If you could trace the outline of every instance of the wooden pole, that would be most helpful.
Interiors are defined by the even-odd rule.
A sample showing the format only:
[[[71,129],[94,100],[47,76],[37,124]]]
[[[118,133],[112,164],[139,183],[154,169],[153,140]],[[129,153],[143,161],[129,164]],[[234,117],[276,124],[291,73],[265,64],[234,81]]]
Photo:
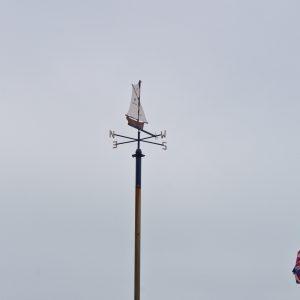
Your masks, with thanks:
[[[140,300],[140,272],[141,266],[140,268],[141,248],[141,163],[143,155],[140,146],[140,132],[138,132],[138,147],[135,154],[132,156],[136,158],[136,174],[135,197],[135,245],[134,268],[134,300]]]

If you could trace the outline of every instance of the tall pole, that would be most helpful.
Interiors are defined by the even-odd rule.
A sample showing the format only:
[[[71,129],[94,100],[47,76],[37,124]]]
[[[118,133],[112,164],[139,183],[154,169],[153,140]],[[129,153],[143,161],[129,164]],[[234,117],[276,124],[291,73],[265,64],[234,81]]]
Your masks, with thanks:
[[[134,155],[132,156],[136,158],[136,172],[135,195],[135,247],[134,268],[134,300],[140,300],[140,268],[141,246],[141,164],[143,155],[140,146],[140,131],[138,131],[138,147]]]
[[[140,147],[141,142],[161,146],[163,150],[167,150],[166,142],[159,143],[151,141],[149,139],[161,137],[162,139],[166,137],[166,131],[162,132],[159,134],[154,134],[150,132],[143,129],[144,124],[147,123],[143,110],[140,103],[140,94],[141,80],[138,83],[138,90],[136,85],[132,85],[132,95],[130,107],[128,113],[126,115],[129,126],[133,127],[138,130],[138,137],[136,138],[131,137],[123,135],[117,134],[113,131],[109,130],[109,136],[113,138],[118,137],[126,139],[128,141],[117,142],[119,141],[113,141],[113,148],[117,148],[119,145],[137,142],[137,148],[135,154],[131,155],[136,158],[136,171],[135,194],[135,240],[134,263],[134,300],[140,300],[140,273],[141,265],[140,267],[141,255],[141,169],[142,159],[145,155],[142,154]],[[142,132],[148,136],[141,138],[141,132]],[[138,98],[138,103],[135,102]],[[140,120],[140,114],[142,117]]]

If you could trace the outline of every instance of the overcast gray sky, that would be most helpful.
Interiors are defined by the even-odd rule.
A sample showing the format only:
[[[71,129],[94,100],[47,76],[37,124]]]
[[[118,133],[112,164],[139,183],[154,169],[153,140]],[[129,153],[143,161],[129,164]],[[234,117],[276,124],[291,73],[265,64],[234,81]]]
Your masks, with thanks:
[[[133,299],[134,183],[134,145],[125,145],[114,151],[107,130],[112,129],[121,134],[136,135],[134,129],[128,127],[124,116],[129,106],[132,84],[142,79],[141,100],[149,123],[145,128],[151,131],[167,130],[168,152],[149,145],[143,145],[142,208],[142,251],[141,300],[218,300],[268,300],[297,299],[299,291],[291,272],[300,245],[299,228],[299,179],[300,161],[299,118],[300,40],[299,1],[254,0],[172,1],[67,1],[16,1],[3,0],[0,5],[0,154],[0,300],[7,300],[106,300]]]

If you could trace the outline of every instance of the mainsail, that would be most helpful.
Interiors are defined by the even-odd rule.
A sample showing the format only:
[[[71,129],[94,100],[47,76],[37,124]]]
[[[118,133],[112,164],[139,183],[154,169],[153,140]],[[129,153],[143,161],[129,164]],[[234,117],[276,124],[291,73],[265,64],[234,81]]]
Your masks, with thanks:
[[[140,91],[141,81],[140,81],[136,84],[132,84],[132,94],[130,106],[127,114],[126,114],[128,122],[129,125],[135,127],[142,129],[144,124],[144,123],[148,123],[145,116],[143,109],[140,102]]]

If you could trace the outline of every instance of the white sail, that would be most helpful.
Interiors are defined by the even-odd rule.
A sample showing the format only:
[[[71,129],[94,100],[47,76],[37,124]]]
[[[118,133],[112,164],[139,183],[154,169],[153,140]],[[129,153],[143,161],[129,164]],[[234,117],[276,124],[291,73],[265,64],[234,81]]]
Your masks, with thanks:
[[[142,107],[140,103],[140,83],[136,83],[138,84],[132,85],[132,94],[130,106],[128,111],[127,116],[136,120],[143,123],[147,123],[147,121]]]

